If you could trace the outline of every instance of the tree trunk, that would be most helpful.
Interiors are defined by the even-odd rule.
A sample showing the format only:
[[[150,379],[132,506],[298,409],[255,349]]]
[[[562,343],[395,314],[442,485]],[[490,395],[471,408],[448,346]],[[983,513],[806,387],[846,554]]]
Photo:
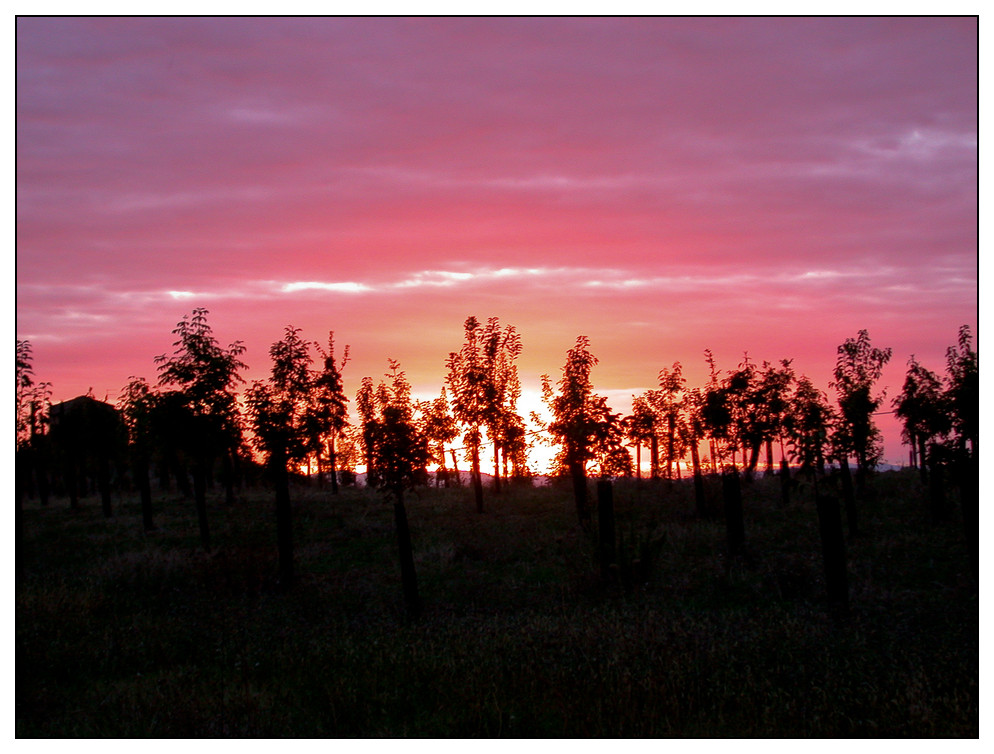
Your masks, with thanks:
[[[840,458],[840,468],[849,536],[853,537],[857,535],[858,531],[857,510],[852,478],[847,458],[844,456]]]
[[[773,442],[771,438],[766,441],[766,461],[765,476],[769,477],[774,475],[773,446]]]
[[[458,467],[457,457],[455,449],[451,449],[450,452],[453,464],[453,472],[455,479],[456,486],[461,486],[461,480],[459,475],[460,473]]]
[[[666,473],[666,478],[671,481],[673,477],[672,470],[675,440],[675,417],[671,414],[668,418],[667,444],[666,457],[667,462]]]
[[[232,507],[235,503],[233,463],[232,465],[231,453],[226,449],[222,455],[222,471],[223,483],[225,491],[225,504]]]
[[[650,474],[650,478],[654,480],[658,478],[659,474],[659,464],[658,439],[654,433],[650,440],[650,463],[651,467]]]
[[[444,444],[440,444],[439,463],[438,469],[436,471],[436,488],[438,487],[440,481],[445,488],[450,488],[450,483],[448,470],[445,464],[445,451]]]
[[[211,540],[206,507],[206,470],[204,461],[199,460],[194,464],[193,475],[194,499],[202,545],[206,551],[211,552]]]
[[[471,473],[476,509],[478,513],[483,513],[483,492],[480,465],[480,459],[479,444],[477,443],[472,446],[471,463]]]
[[[403,488],[395,490],[396,500],[394,504],[395,523],[401,571],[403,595],[407,614],[410,619],[415,620],[421,615],[422,607],[419,595],[409,525],[403,499]]]
[[[865,450],[861,450],[857,455],[857,466],[855,476],[855,496],[858,501],[863,502],[866,498],[866,490],[867,476],[869,471],[868,467],[868,463]]]
[[[494,440],[493,446],[494,448],[494,473],[493,490],[495,494],[500,494],[501,490],[501,480],[499,454],[499,446],[497,440]]]
[[[337,457],[334,432],[328,440],[328,449],[331,485],[332,493],[337,495],[339,491],[337,468]]]
[[[927,456],[926,440],[924,436],[919,435],[917,439],[918,443],[918,451],[916,455],[917,464],[919,469],[922,485],[927,487],[928,483]]]
[[[576,460],[570,460],[568,466],[573,486],[575,505],[580,525],[585,531],[589,530],[591,522],[591,515],[588,504],[586,478],[584,464]]]
[[[637,479],[641,480],[642,476],[641,471],[641,442],[636,441],[635,445],[636,449],[636,475]]]
[[[693,469],[693,481],[695,497],[695,507],[696,513],[699,518],[707,518],[707,509],[703,479],[701,468],[698,445],[696,440],[691,442],[691,454]]]
[[[293,585],[294,577],[292,522],[292,510],[289,489],[289,475],[287,469],[287,461],[285,452],[281,449],[272,453],[270,457],[270,468],[274,483],[277,526],[277,534],[279,578],[281,588],[288,589]]]
[[[782,507],[786,507],[790,505],[790,494],[791,480],[789,464],[786,458],[781,458],[780,467],[780,475],[781,503]]]
[[[945,489],[943,469],[941,465],[933,463],[930,470],[929,481],[927,489],[929,504],[929,515],[930,519],[933,524],[941,523],[947,519],[945,500]]]

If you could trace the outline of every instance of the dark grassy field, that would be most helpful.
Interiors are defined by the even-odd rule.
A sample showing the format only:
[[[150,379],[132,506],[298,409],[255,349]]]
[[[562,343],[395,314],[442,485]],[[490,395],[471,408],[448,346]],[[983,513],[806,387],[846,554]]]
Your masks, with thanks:
[[[16,733],[18,737],[392,736],[527,737],[555,736],[969,737],[978,736],[978,593],[957,515],[948,524],[931,525],[913,472],[886,472],[875,479],[876,500],[863,506],[861,535],[847,544],[852,614],[834,619],[826,608],[817,515],[806,492],[781,509],[776,480],[759,480],[743,488],[748,555],[730,562],[724,555],[724,521],[698,522],[687,484],[617,482],[614,496],[624,565],[644,546],[656,554],[631,584],[602,583],[592,542],[577,527],[568,488],[511,488],[476,514],[469,489],[425,490],[407,500],[425,616],[413,624],[404,619],[391,506],[365,490],[346,490],[336,497],[312,487],[294,490],[298,585],[287,594],[277,589],[274,503],[264,491],[247,493],[235,508],[214,500],[210,513],[216,551],[208,555],[199,550],[193,502],[167,496],[156,499],[157,532],[143,536],[137,501],[118,501],[115,518],[105,520],[94,497],[75,515],[58,499],[45,509],[30,501],[25,512],[25,570],[16,592]]]

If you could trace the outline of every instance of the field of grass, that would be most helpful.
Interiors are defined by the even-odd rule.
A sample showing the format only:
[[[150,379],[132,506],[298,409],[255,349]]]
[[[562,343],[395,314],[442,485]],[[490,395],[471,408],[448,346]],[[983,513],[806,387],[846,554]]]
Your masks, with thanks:
[[[931,525],[913,471],[879,474],[874,501],[863,504],[860,536],[847,542],[851,613],[843,619],[827,610],[816,511],[807,491],[795,492],[793,505],[780,508],[777,481],[761,479],[743,488],[747,553],[734,561],[725,556],[725,522],[694,519],[692,491],[686,483],[618,481],[614,490],[622,562],[646,551],[639,569],[620,568],[615,583],[602,581],[592,539],[577,527],[568,487],[511,487],[476,514],[469,488],[423,490],[407,500],[424,615],[416,623],[405,620],[391,506],[367,490],[347,489],[337,496],[313,487],[293,490],[297,585],[288,593],[277,588],[275,515],[269,493],[247,491],[236,506],[225,507],[220,493],[209,508],[215,552],[201,552],[192,500],[160,495],[155,501],[156,531],[145,536],[136,499],[116,500],[115,518],[105,520],[94,497],[76,514],[59,498],[44,508],[29,500],[25,510],[24,570],[16,591],[16,735],[20,737],[283,737],[488,737],[671,736],[694,737],[974,737],[978,735],[978,589],[956,514],[948,524]]]

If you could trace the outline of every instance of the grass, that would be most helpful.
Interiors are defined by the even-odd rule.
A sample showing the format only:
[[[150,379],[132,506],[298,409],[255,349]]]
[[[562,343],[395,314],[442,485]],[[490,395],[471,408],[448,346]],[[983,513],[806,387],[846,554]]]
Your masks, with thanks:
[[[625,543],[619,562],[654,541],[655,555],[638,580],[626,586],[601,582],[592,540],[576,526],[568,487],[511,487],[476,514],[469,489],[422,490],[407,501],[425,617],[414,623],[404,619],[391,507],[366,490],[345,489],[338,497],[312,487],[294,490],[297,584],[289,593],[277,589],[274,503],[266,491],[248,491],[234,508],[213,500],[209,514],[217,550],[201,552],[192,501],[162,495],[154,502],[158,531],[143,535],[137,500],[117,500],[115,518],[105,520],[94,498],[75,514],[59,499],[44,509],[29,501],[25,511],[24,570],[16,591],[16,733],[18,737],[373,737],[377,736],[482,737],[676,736],[689,737],[976,737],[978,733],[978,591],[957,520],[932,526],[913,472],[887,472],[876,479],[877,499],[862,508],[861,535],[847,543],[852,610],[848,619],[833,618],[826,608],[816,513],[806,491],[795,491],[792,506],[779,507],[777,480],[759,480],[743,488],[747,557],[729,561],[724,552],[724,522],[696,520],[689,485],[624,481],[615,484],[617,528]]]

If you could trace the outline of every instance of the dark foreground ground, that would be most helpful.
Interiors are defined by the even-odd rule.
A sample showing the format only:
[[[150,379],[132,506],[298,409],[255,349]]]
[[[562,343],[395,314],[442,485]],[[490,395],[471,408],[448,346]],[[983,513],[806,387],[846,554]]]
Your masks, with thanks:
[[[978,593],[958,518],[933,526],[913,471],[882,473],[876,480],[877,500],[863,505],[861,535],[847,543],[852,613],[833,618],[826,607],[819,534],[810,491],[796,491],[791,506],[779,507],[776,480],[758,480],[744,490],[747,557],[728,561],[724,521],[698,522],[686,484],[620,482],[615,487],[618,532],[622,541],[615,584],[602,582],[591,540],[577,527],[567,489],[517,487],[487,498],[485,513],[476,514],[468,489],[425,490],[407,500],[424,615],[417,623],[404,618],[391,506],[364,490],[346,490],[336,497],[313,488],[295,490],[296,587],[286,594],[277,588],[273,505],[267,492],[247,492],[236,507],[210,503],[215,552],[200,552],[193,503],[167,495],[156,499],[156,532],[143,536],[136,501],[118,500],[114,519],[104,520],[95,497],[74,515],[59,498],[43,509],[29,500],[25,514],[24,572],[16,591],[16,734],[20,737],[394,736],[529,737],[555,736],[973,737],[978,735]]]

